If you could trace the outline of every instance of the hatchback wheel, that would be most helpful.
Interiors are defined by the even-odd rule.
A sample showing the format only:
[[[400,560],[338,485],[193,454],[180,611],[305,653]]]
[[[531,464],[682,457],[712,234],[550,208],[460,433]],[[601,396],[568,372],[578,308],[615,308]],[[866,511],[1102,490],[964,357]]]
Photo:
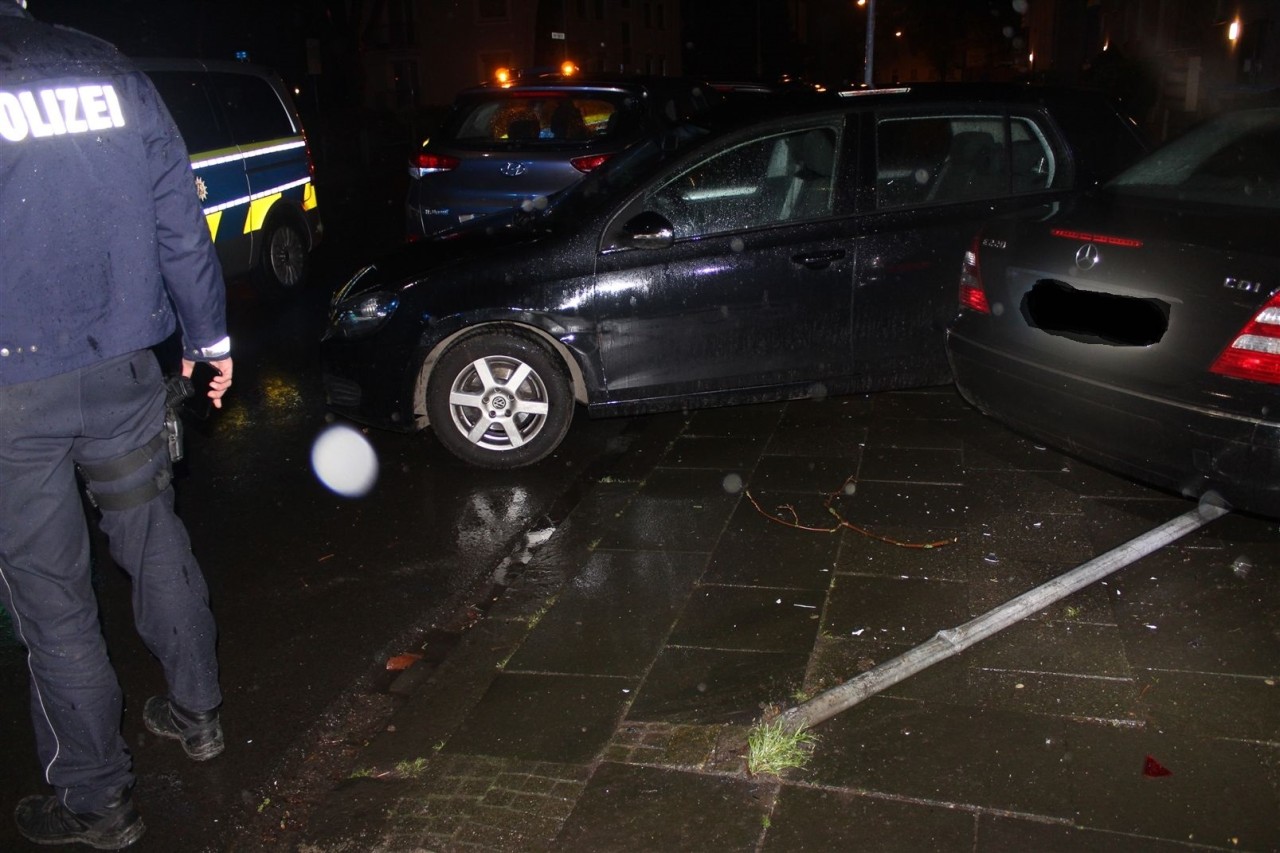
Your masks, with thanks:
[[[439,440],[456,456],[471,464],[488,468],[513,468],[537,462],[553,452],[563,438],[571,421],[573,401],[563,365],[542,345],[528,335],[515,331],[477,335],[464,339],[447,350],[435,367],[428,388],[427,406],[431,424]]]

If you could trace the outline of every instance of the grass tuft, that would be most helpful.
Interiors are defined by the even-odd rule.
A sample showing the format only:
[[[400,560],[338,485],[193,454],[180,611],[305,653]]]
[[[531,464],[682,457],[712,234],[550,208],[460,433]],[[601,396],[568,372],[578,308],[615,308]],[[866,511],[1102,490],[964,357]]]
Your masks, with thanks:
[[[817,742],[817,737],[802,727],[794,732],[785,729],[780,719],[770,723],[758,724],[748,735],[748,769],[753,774],[768,774],[777,775],[790,768],[799,768],[805,766],[810,758],[812,746]]]
[[[404,777],[415,778],[419,777],[425,772],[428,762],[426,758],[418,758],[414,759],[398,762],[395,767],[397,773]]]

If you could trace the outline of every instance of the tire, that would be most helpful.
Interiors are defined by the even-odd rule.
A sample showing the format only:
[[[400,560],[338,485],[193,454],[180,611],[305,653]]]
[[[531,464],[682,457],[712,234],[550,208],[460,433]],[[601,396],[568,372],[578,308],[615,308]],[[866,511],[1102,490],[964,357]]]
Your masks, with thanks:
[[[278,216],[272,218],[264,229],[262,248],[259,260],[259,275],[264,284],[279,293],[297,291],[305,281],[309,270],[309,259],[308,238],[297,222],[287,217]]]
[[[570,425],[574,404],[564,366],[548,349],[526,333],[508,331],[480,334],[461,340],[446,351],[434,367],[427,390],[427,409],[432,428],[440,442],[457,457],[471,465],[493,469],[510,469],[532,464],[545,458],[558,447]]]

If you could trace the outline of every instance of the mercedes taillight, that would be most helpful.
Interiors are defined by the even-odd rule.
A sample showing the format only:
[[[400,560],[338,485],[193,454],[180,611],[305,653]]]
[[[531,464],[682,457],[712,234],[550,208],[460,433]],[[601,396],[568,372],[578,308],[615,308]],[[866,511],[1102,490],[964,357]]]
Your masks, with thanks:
[[[1276,293],[1244,326],[1230,345],[1220,354],[1211,367],[1211,372],[1240,379],[1280,385],[1280,293]]]
[[[965,252],[960,279],[959,300],[962,308],[989,315],[991,312],[983,284],[979,261],[980,234],[974,238],[969,249]]]

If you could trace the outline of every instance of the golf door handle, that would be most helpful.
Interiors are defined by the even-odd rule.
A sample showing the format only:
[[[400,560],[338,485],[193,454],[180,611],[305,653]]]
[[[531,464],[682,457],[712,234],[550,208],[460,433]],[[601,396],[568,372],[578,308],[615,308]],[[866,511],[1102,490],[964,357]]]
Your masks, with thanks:
[[[844,258],[846,253],[844,249],[834,249],[832,250],[796,254],[791,257],[792,262],[810,269],[824,269],[834,261]]]

